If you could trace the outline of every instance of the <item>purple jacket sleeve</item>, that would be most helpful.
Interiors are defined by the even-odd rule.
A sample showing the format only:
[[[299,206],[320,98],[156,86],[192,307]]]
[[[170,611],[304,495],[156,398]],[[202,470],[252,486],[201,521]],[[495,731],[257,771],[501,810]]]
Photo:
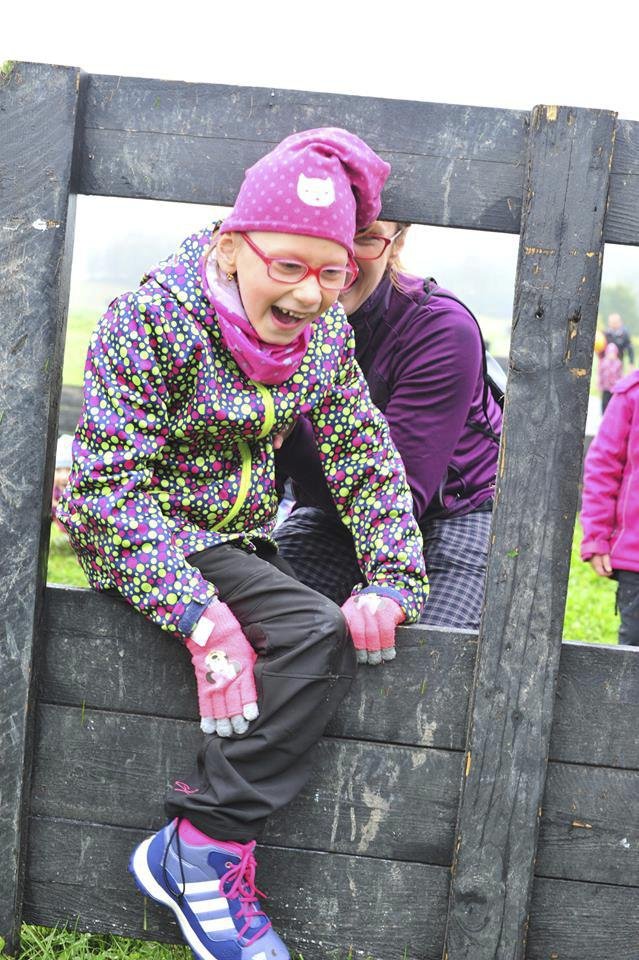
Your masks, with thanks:
[[[403,460],[414,500],[416,516],[421,517],[446,474],[448,466],[465,426],[482,367],[482,347],[476,325],[463,308],[447,300],[436,306],[433,297],[429,324],[419,323],[418,317],[401,335],[395,354],[395,385],[385,412],[394,442]]]
[[[625,466],[631,418],[628,399],[625,393],[614,393],[607,407],[597,434],[590,446],[585,460],[581,516],[583,535],[581,547],[581,559],[588,560],[595,555],[609,554],[611,549],[611,538],[615,528],[617,500]]]

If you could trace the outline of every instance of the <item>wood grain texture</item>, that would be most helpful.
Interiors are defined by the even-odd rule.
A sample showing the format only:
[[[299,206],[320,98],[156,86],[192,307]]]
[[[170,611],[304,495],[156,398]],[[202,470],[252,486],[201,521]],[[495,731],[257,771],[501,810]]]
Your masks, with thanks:
[[[265,843],[450,866],[461,773],[462,754],[435,750],[326,739],[317,748],[313,776],[296,800],[270,819],[264,837]],[[36,816],[115,824],[126,827],[157,828],[164,824],[163,800],[167,786],[177,779],[188,780],[204,739],[196,723],[75,708],[44,706],[40,707],[31,811]]]
[[[549,755],[552,759],[575,763],[584,763],[639,770],[639,658],[636,651],[627,647],[605,646],[565,641],[562,647]]]
[[[291,951],[299,950],[306,960],[345,960],[351,944],[358,956],[381,960],[440,960],[448,878],[446,868],[341,855],[328,856],[312,851],[259,847],[257,885],[268,894],[267,912]],[[178,943],[183,942],[169,911],[141,897],[126,869],[131,850],[148,834],[143,831],[34,818],[31,822],[28,882],[25,899],[25,920],[51,926],[66,916],[80,930],[90,930]]]
[[[523,960],[535,854],[538,812],[541,805],[560,650],[569,561],[588,398],[589,378],[601,272],[602,235],[613,141],[614,115],[606,112],[543,107],[534,110],[528,150],[509,375],[499,467],[492,548],[487,575],[487,590],[470,713],[466,774],[461,801],[447,931],[447,960]]]
[[[604,239],[610,243],[639,244],[639,123],[626,120],[618,119],[615,128],[615,144],[610,183],[609,200],[604,232]]]
[[[21,857],[24,848],[22,810],[29,788],[33,711],[34,633],[40,614],[46,551],[55,441],[49,442],[56,420],[70,263],[68,251],[73,231],[73,211],[68,209],[79,73],[74,69],[34,65],[17,65],[0,79],[0,540],[0,580],[2,584],[2,621],[0,627],[0,672],[3,684],[0,718],[0,854],[3,864],[0,886],[0,933],[15,950],[20,920]]]
[[[462,768],[462,754],[439,750],[327,738],[319,744],[312,777],[294,802],[270,819],[263,840],[265,844],[450,866]],[[176,779],[188,780],[202,739],[197,723],[63,706],[43,705],[39,708],[31,805],[32,816],[119,825],[128,828],[158,828],[164,824],[163,799],[167,786]],[[535,872],[542,876],[584,881],[639,886],[639,772],[556,763],[549,764]]]
[[[609,768],[597,768],[550,762],[543,800],[535,872],[538,876],[639,887],[639,771],[613,770]]]
[[[86,112],[80,144],[79,192],[233,205],[245,169],[292,131],[338,124],[360,135],[392,165],[393,173],[385,191],[384,214],[387,218],[517,233],[521,206],[527,113],[513,111],[263,88],[244,88],[93,75],[88,78]]]
[[[70,588],[47,588],[42,697],[48,701],[129,712],[135,712],[186,719],[196,719],[195,685],[191,665],[182,646],[115,597]],[[354,686],[327,729],[331,735],[449,749],[462,749],[467,704],[476,644],[476,635],[427,629],[423,627],[400,628],[397,660],[378,670],[359,670]],[[171,698],[158,698],[157,691],[168,687],[172,690]]]
[[[639,955],[639,889],[615,886],[538,879],[535,884],[531,910],[526,960],[636,960]]]
[[[174,200],[232,205],[246,168],[292,131],[338,123],[359,134],[392,164],[393,172],[385,193],[385,215],[390,219],[513,233],[519,232],[528,113],[518,111],[261,88],[194,84],[92,74],[88,79],[87,110],[80,143],[79,193]],[[639,122],[617,121],[617,144],[611,174],[610,205],[605,228],[605,240],[614,243],[639,243],[639,166],[636,162]]]
[[[190,665],[182,647],[117,598],[74,588],[47,587],[42,636],[43,655],[41,697],[47,702],[196,721],[196,694]],[[326,731],[331,735],[463,751],[465,744],[465,721],[476,651],[476,635],[416,627],[400,629],[400,654],[394,663],[381,671],[360,671],[353,687]],[[639,657],[630,649],[565,641],[562,646],[549,757],[564,762],[639,769]],[[161,699],[156,693],[171,683],[172,697]]]

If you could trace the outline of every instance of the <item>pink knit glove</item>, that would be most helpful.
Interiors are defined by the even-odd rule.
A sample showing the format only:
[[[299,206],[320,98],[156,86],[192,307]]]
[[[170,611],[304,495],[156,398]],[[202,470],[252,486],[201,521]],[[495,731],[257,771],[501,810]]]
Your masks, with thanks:
[[[405,615],[398,603],[388,597],[378,595],[371,592],[357,595],[348,599],[341,608],[346,621],[357,652],[357,662],[374,665],[394,659],[396,655],[395,642],[395,627],[405,619]]]
[[[257,698],[253,670],[256,654],[245,636],[239,623],[227,605],[219,601],[213,601],[204,611],[186,642],[195,670],[202,730],[206,733],[216,733],[222,737],[227,737],[234,733],[244,733],[248,728],[248,722],[258,716]]]

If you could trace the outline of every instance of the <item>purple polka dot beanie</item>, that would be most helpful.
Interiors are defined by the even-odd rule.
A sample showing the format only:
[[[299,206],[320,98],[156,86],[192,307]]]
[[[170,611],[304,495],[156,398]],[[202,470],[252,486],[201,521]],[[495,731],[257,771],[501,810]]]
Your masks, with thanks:
[[[221,232],[269,231],[313,236],[335,241],[352,253],[352,243],[355,232],[364,229],[376,219],[381,209],[381,191],[390,172],[390,165],[384,161],[360,138],[344,129],[327,127],[298,132],[288,137],[247,170],[233,210],[222,226]]]

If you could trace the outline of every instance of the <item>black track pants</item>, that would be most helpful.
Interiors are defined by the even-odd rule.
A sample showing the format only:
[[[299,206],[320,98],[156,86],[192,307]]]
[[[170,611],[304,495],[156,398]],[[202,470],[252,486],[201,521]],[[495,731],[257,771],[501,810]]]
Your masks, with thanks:
[[[619,644],[639,646],[639,573],[635,571],[617,570],[615,574],[618,584],[616,603],[620,618],[620,623],[618,639]]]
[[[246,842],[259,836],[269,814],[290,801],[301,790],[312,769],[314,747],[350,685],[355,669],[355,652],[341,611],[335,604],[294,579],[287,563],[266,547],[259,556],[227,544],[191,556],[188,561],[218,588],[220,599],[229,605],[259,657],[254,668],[260,714],[245,734],[222,738],[206,735],[197,759],[197,770],[179,779],[167,796],[166,810],[169,817],[184,817],[213,839]]]

